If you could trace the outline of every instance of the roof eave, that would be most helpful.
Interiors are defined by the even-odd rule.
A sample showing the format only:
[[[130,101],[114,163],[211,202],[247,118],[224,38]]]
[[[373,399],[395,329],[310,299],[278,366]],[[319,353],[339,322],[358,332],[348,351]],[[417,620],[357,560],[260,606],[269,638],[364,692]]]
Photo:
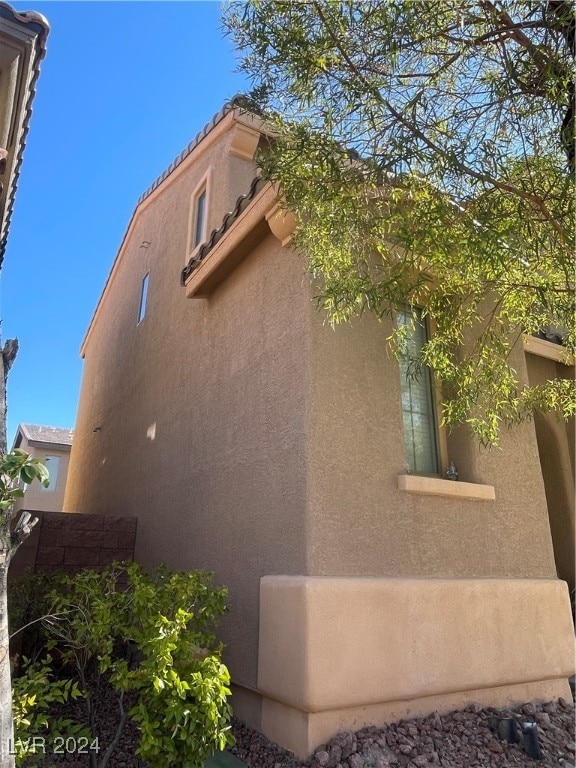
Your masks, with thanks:
[[[20,106],[11,122],[16,139],[14,143],[6,147],[5,166],[4,170],[6,189],[4,196],[0,196],[0,267],[4,257],[17,187],[32,111],[32,105],[36,91],[36,85],[40,72],[40,63],[46,52],[46,40],[49,33],[49,24],[44,16],[35,12],[18,13],[5,2],[0,2],[0,26],[2,22],[7,35],[10,30],[18,30],[27,34],[32,48],[30,56],[19,56],[18,65],[22,71],[18,72],[17,81],[20,86],[20,92],[14,96],[15,103],[20,102]]]

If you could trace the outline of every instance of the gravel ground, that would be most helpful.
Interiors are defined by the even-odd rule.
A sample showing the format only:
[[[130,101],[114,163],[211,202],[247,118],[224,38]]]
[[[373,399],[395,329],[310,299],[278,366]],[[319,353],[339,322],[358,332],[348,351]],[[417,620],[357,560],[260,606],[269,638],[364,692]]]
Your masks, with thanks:
[[[529,703],[513,710],[472,707],[445,715],[433,714],[428,717],[402,721],[378,728],[370,726],[355,733],[349,732],[339,734],[325,745],[318,747],[308,761],[299,761],[290,753],[273,744],[261,734],[236,721],[232,725],[237,744],[230,750],[250,768],[420,768],[438,766],[445,768],[512,768],[516,766],[555,768],[575,768],[575,706],[561,699],[557,702],[543,704]],[[148,768],[134,754],[138,741],[138,731],[130,722],[109,764],[109,768]],[[99,741],[102,751],[110,744],[118,718],[117,704],[110,691],[102,690],[99,694]],[[525,738],[519,729],[519,743],[509,743],[504,737],[506,724],[498,723],[505,718],[513,720],[521,729],[521,724],[535,723],[541,754],[541,760],[532,759],[525,750]],[[72,751],[68,754],[47,756],[41,767],[62,766],[69,768],[88,768],[90,755]],[[82,721],[84,714],[81,703],[77,702],[68,714]]]
[[[251,768],[395,768],[420,768],[438,766],[445,768],[510,768],[514,766],[542,766],[548,768],[572,768],[575,764],[575,706],[561,699],[557,702],[543,704],[529,703],[513,710],[499,710],[474,706],[442,716],[436,713],[424,718],[406,720],[379,728],[369,727],[354,733],[348,732],[339,734],[325,745],[318,747],[309,761],[300,763],[289,753],[272,744],[263,736],[239,723],[235,724],[236,745],[231,751]],[[537,760],[530,757],[523,747],[530,748],[528,737],[519,732],[519,743],[510,743],[503,738],[507,723],[498,725],[498,721],[508,717],[518,724],[535,723],[542,758]]]
[[[114,738],[120,717],[117,696],[111,687],[105,685],[94,691],[96,718],[96,731],[98,735],[97,755],[101,759]],[[49,768],[62,766],[66,768],[89,768],[91,746],[97,745],[85,744],[79,740],[65,738],[62,742],[53,740],[45,744],[46,759],[42,761],[41,768]],[[108,768],[147,768],[147,764],[139,759],[135,754],[139,739],[139,733],[135,724],[129,719],[108,764]],[[78,723],[86,722],[86,705],[84,699],[79,699],[58,710],[57,715],[68,717]],[[130,709],[132,702],[128,699],[124,703],[125,709]]]

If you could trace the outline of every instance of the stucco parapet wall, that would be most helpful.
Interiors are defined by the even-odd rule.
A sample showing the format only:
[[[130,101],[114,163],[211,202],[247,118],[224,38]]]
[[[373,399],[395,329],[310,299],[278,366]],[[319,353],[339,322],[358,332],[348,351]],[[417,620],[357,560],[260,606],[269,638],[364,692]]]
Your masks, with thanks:
[[[574,636],[567,585],[558,579],[440,579],[268,576],[261,578],[258,688],[263,695],[303,712],[311,713],[547,680],[568,678],[574,672]]]
[[[187,298],[208,296],[237,265],[241,260],[269,230],[284,244],[289,242],[293,224],[289,214],[282,212],[278,204],[278,190],[272,183],[265,183],[261,190],[223,233],[212,248],[199,261],[185,282]]]
[[[400,491],[423,495],[430,495],[463,500],[490,501],[495,501],[495,488],[491,485],[480,484],[448,480],[431,477],[412,475],[399,475],[398,480],[398,487]]]

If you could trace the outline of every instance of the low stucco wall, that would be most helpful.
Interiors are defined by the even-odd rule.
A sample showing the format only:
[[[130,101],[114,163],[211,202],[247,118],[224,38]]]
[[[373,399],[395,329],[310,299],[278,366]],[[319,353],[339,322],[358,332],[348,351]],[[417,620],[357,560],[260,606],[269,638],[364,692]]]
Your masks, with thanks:
[[[567,678],[574,672],[574,636],[566,584],[556,579],[440,579],[320,578],[289,576],[268,576],[261,579],[258,689],[263,696],[261,729],[272,739],[303,757],[341,728],[362,728],[365,724],[461,706],[472,701],[496,705],[539,697],[569,696]]]

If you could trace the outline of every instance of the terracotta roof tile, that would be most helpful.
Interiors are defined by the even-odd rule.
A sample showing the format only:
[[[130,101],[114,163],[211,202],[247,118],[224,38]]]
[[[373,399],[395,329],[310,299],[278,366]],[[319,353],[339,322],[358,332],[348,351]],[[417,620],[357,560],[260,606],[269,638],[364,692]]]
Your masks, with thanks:
[[[231,111],[235,109],[243,109],[254,114],[258,114],[258,107],[246,96],[242,94],[237,94],[227,101],[223,106],[202,129],[198,132],[194,138],[182,152],[174,159],[170,165],[152,184],[140,197],[137,202],[136,207],[140,205],[191,153],[195,148],[218,124]]]
[[[50,29],[47,20],[40,14],[32,11],[19,13],[8,4],[0,1],[0,18],[28,25],[37,35],[35,42],[35,50],[32,77],[28,89],[23,126],[15,162],[13,179],[9,189],[4,212],[4,233],[0,242],[0,267],[3,260],[7,242],[7,237],[12,215],[16,190],[27,137],[32,109],[32,105],[36,91],[36,85],[40,72],[40,63],[46,52],[46,40]]]
[[[92,316],[82,344],[82,350],[86,343],[97,312],[110,280],[128,233],[139,207],[170,175],[191,153],[201,142],[226,116],[230,112],[235,109],[259,116],[260,112],[258,105],[249,97],[243,94],[237,94],[228,101],[222,107],[202,129],[188,145],[175,159],[170,165],[139,198],[133,212],[123,237],[119,248],[98,302]]]
[[[232,211],[226,214],[219,228],[213,230],[209,238],[200,248],[196,256],[190,259],[186,266],[182,271],[180,281],[183,286],[187,279],[210,251],[222,237],[251,202],[266,185],[268,182],[258,175],[252,182],[248,192],[238,198]]]

